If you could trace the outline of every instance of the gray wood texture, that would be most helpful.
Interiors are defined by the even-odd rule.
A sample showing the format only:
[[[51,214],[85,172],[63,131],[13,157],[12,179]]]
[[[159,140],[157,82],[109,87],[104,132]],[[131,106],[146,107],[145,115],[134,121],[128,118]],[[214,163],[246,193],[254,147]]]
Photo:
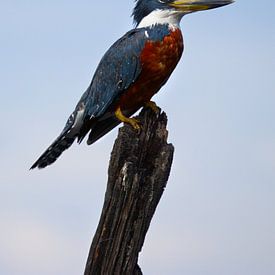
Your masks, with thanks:
[[[135,275],[142,274],[141,270],[138,265],[138,256],[143,246],[144,240],[157,206],[165,188],[167,183],[172,163],[174,150],[173,145],[167,143],[168,132],[166,128],[167,124],[167,118],[164,112],[157,114],[148,108],[144,108],[136,118],[140,120],[142,128],[138,134],[131,126],[125,125],[119,129],[119,133],[114,145],[112,152],[109,166],[107,187],[104,204],[101,215],[99,224],[92,242],[85,269],[85,275]]]

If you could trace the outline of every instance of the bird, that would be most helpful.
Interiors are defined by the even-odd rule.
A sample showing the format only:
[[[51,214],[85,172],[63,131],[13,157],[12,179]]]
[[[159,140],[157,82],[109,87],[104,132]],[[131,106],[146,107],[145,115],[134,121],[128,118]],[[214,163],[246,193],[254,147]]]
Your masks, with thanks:
[[[181,19],[186,15],[194,12],[217,8],[233,3],[233,0],[222,1],[216,0],[135,0],[135,6],[132,13],[134,23],[134,27],[119,39],[109,48],[100,61],[89,86],[82,96],[68,119],[62,132],[30,168],[43,168],[55,162],[60,155],[73,144],[76,139],[79,144],[88,135],[87,144],[90,145],[102,137],[122,122],[130,125],[138,132],[141,127],[140,122],[131,116],[142,107],[147,106],[157,112],[157,106],[151,99],[167,81],[181,58],[184,48],[183,38],[180,25]]]

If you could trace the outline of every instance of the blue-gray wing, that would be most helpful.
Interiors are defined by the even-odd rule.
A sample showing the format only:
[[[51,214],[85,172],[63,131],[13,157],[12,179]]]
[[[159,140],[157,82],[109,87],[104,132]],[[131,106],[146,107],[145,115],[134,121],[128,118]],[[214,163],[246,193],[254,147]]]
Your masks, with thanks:
[[[92,81],[89,87],[81,99],[79,103],[85,105],[85,116],[90,117],[99,117],[103,115],[108,108],[124,91],[128,89],[130,85],[136,81],[141,72],[142,65],[140,63],[140,55],[147,39],[143,30],[136,29],[127,33],[114,44],[110,48],[103,57],[99,64]]]
[[[145,44],[148,39],[145,34],[144,29],[135,29],[127,33],[110,47],[101,60],[97,68],[91,83],[85,93],[84,93],[76,107],[76,109],[72,115],[79,110],[84,110],[81,123],[81,128],[77,136],[79,142],[81,142],[88,132],[95,127],[104,133],[102,128],[95,123],[107,114],[108,108],[118,100],[121,94],[125,91],[136,81],[140,74],[142,69],[142,65],[140,61],[140,56]],[[116,121],[112,118],[112,122]]]
[[[154,27],[154,30],[150,28],[140,28],[131,30],[116,42],[110,48],[103,57],[99,64],[92,81],[89,87],[78,104],[85,104],[85,117],[98,117],[103,115],[108,108],[122,93],[128,89],[130,85],[136,81],[140,74],[142,69],[142,65],[140,61],[140,57],[147,41],[162,41],[163,37],[169,33],[168,25],[164,27],[162,25]]]
[[[90,129],[91,131],[87,143],[92,144],[120,123],[113,114],[108,112],[108,108],[112,105],[116,103],[120,96],[125,91],[135,82],[141,73],[142,67],[140,57],[147,41],[162,41],[163,37],[169,34],[169,28],[167,27],[159,26],[154,28],[154,31],[150,28],[135,29],[127,33],[110,48],[101,60],[91,84],[86,93],[80,102],[85,102],[86,108],[86,118],[89,119],[93,117],[100,119],[98,120],[92,120],[97,123],[90,124],[89,122],[85,122],[81,131],[78,137],[80,143]],[[124,115],[130,116],[138,110],[130,110]]]

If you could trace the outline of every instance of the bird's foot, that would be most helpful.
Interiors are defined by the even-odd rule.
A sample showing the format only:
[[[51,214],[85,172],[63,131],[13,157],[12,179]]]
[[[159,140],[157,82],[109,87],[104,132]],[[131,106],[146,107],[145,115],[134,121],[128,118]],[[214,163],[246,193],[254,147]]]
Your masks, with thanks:
[[[139,133],[141,129],[140,122],[138,119],[134,118],[129,118],[123,115],[123,114],[121,110],[119,106],[115,112],[115,116],[118,117],[116,118],[122,122],[126,123],[130,125]]]
[[[150,108],[154,113],[158,115],[160,113],[160,109],[154,101],[149,101],[147,102],[146,102],[144,106]]]
[[[130,124],[137,132],[140,132],[141,129],[140,122],[138,119],[134,118],[128,118],[128,121],[126,123]]]

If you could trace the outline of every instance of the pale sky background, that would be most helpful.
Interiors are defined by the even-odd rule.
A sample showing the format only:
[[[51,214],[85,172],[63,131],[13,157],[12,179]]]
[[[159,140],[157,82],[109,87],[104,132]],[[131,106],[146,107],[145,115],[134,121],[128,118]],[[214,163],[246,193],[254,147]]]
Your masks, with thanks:
[[[140,265],[145,275],[275,275],[275,39],[275,1],[239,1],[228,7],[185,16],[181,24],[185,40],[185,53],[176,70],[167,84],[154,99],[168,114],[169,141],[173,143],[176,149],[171,176],[148,233],[140,258]],[[0,275],[74,275],[83,273],[91,240],[97,225],[103,202],[109,156],[118,129],[90,147],[85,144],[75,145],[52,166],[44,170],[28,171],[29,167],[61,131],[68,116],[86,88],[101,57],[111,44],[132,27],[131,13],[134,1],[50,0],[0,0],[0,61],[1,105],[0,168]]]

